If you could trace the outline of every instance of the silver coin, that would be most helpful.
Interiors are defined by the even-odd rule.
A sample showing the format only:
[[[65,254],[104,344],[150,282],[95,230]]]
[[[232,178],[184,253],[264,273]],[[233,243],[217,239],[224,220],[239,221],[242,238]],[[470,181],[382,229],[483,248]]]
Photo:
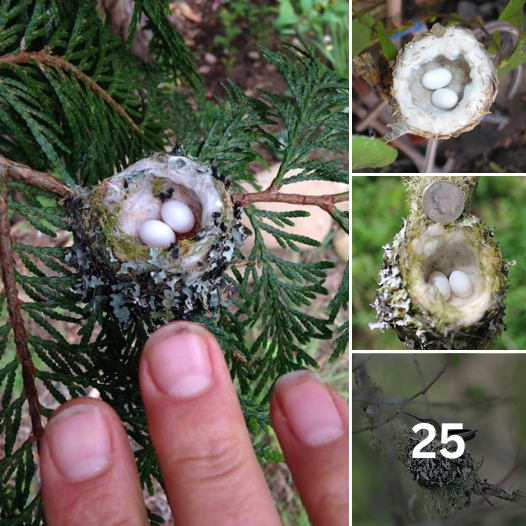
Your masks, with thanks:
[[[464,210],[464,196],[461,190],[454,184],[447,181],[436,181],[427,186],[422,196],[422,205],[425,213],[430,219],[438,223],[455,221],[461,215]]]

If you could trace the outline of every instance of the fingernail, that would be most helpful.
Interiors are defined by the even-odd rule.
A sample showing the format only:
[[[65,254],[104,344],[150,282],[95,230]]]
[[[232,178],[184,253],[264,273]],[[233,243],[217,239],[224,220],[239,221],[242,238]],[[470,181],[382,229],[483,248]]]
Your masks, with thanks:
[[[343,422],[331,396],[322,381],[315,375],[307,371],[296,371],[280,377],[276,383],[281,408],[292,431],[300,441],[309,446],[318,446],[330,443],[342,435],[344,431]]]
[[[104,470],[109,463],[112,449],[110,432],[103,416],[95,406],[77,404],[62,411],[49,422],[46,431],[51,457],[59,472],[66,478],[74,482],[84,480],[92,477]]]
[[[194,397],[206,391],[212,382],[212,367],[207,346],[203,338],[198,334],[184,331],[171,336],[155,343],[147,356],[147,360],[152,378],[159,390],[176,399],[186,399]]]

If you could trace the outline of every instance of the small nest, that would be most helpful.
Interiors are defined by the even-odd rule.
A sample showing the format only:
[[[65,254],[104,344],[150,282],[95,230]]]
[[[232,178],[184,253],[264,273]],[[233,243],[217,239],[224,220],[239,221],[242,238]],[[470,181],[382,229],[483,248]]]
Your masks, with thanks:
[[[228,304],[228,298],[235,292],[228,286],[223,277],[225,271],[233,262],[236,249],[242,246],[246,233],[240,221],[242,208],[233,202],[228,183],[212,167],[203,165],[191,158],[179,155],[158,154],[137,162],[122,172],[102,182],[91,191],[80,194],[70,202],[75,240],[69,258],[83,273],[82,290],[86,301],[96,299],[95,304],[100,307],[109,305],[116,318],[125,325],[130,322],[133,311],[138,316],[149,315],[160,320],[171,319],[187,319],[195,313],[212,310],[222,304]],[[140,227],[146,220],[159,219],[162,205],[167,199],[175,199],[186,203],[192,211],[196,220],[194,228],[186,234],[178,234],[176,243],[166,248],[150,248],[137,237]]]
[[[387,138],[392,140],[401,135],[408,132],[428,138],[445,139],[457,136],[474,128],[488,112],[496,97],[498,81],[495,67],[482,45],[476,40],[471,31],[455,26],[443,27],[439,24],[435,24],[430,31],[415,38],[400,51],[393,68],[393,82],[390,101],[393,120],[392,131]],[[453,109],[440,109],[431,102],[432,91],[423,86],[421,80],[424,74],[436,68],[447,68],[452,75],[452,80],[446,87],[457,94],[459,101]]]

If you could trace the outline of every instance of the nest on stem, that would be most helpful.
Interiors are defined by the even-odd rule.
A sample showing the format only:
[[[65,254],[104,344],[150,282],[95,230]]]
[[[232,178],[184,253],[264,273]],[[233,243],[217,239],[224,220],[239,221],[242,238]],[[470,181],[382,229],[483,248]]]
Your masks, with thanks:
[[[224,279],[224,272],[233,263],[235,250],[243,245],[246,233],[240,221],[241,207],[233,201],[228,182],[219,176],[215,168],[201,164],[192,158],[181,155],[158,154],[137,162],[123,171],[103,181],[90,191],[82,191],[70,202],[75,242],[71,250],[70,259],[81,271],[83,278],[81,287],[86,301],[96,296],[109,305],[116,318],[124,325],[128,324],[133,312],[159,319],[186,319],[193,314],[214,309],[221,304],[227,304],[232,291]],[[162,205],[168,200],[181,201],[189,207],[195,218],[195,226],[188,233],[177,235],[177,241],[168,247],[152,248],[143,243],[139,237],[140,226],[146,221],[160,218]]]
[[[393,131],[386,137],[387,142],[393,140],[405,133],[409,132],[426,138],[447,139],[471,130],[481,122],[496,98],[498,82],[496,69],[484,47],[478,42],[470,30],[455,26],[443,27],[439,24],[435,24],[430,31],[417,36],[399,52],[392,71],[392,84],[390,102],[393,121],[390,125]],[[444,109],[436,106],[432,101],[433,90],[423,86],[422,81],[424,74],[438,68],[446,68],[451,74],[451,80],[445,87],[455,93],[458,98],[458,103],[450,109]]]
[[[373,306],[377,311],[376,322],[368,324],[371,329],[379,328],[382,332],[389,328],[395,331],[399,339],[412,349],[454,350],[467,349],[477,350],[490,348],[505,328],[503,321],[506,291],[509,285],[508,268],[516,262],[505,262],[492,230],[480,219],[470,213],[471,194],[476,186],[477,179],[468,179],[460,177],[421,176],[407,179],[412,200],[411,215],[396,235],[391,246],[384,246],[384,263],[380,273],[381,279]],[[458,185],[465,195],[466,208],[458,220],[448,223],[435,223],[422,212],[421,203],[422,186],[441,179],[446,179]],[[468,297],[453,296],[446,301],[428,281],[430,274],[437,271],[449,276],[454,270],[464,272],[470,279],[473,289]]]

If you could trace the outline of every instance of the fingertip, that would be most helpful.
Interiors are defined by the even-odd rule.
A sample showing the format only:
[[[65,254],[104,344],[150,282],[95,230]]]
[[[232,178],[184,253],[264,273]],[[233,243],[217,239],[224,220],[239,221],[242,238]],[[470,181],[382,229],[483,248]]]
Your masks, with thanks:
[[[279,406],[280,414],[286,421],[290,430],[303,445],[310,447],[315,447],[328,444],[344,435],[345,431],[345,418],[330,389],[326,386],[318,375],[306,370],[302,370],[289,373],[280,377],[276,382],[273,395],[274,407]]]
[[[111,423],[112,415],[107,413],[102,402],[88,399],[78,399],[63,405],[49,421],[44,434],[44,443],[48,449],[50,458],[60,475],[71,482],[76,482],[93,477],[108,467],[111,459],[113,447],[112,427]]]
[[[141,360],[140,383],[150,433],[159,461],[175,522],[198,524],[278,524],[279,520],[260,467],[255,456],[236,391],[222,351],[217,341],[207,330],[197,324],[186,322],[173,322],[153,333],[145,346]]]
[[[318,376],[308,371],[295,371],[280,378],[276,383],[271,402],[271,416],[273,425],[287,463],[304,505],[314,526],[330,524],[348,524],[348,486],[349,482],[348,461],[349,444],[348,407],[344,399],[323,383]]]
[[[71,524],[72,517],[81,525],[107,524],[110,519],[133,525],[142,525],[147,523],[141,488],[133,454],[124,428],[116,412],[103,401],[90,398],[79,398],[69,401],[53,414],[46,427],[40,447],[40,461],[43,499],[47,522],[56,526]]]

